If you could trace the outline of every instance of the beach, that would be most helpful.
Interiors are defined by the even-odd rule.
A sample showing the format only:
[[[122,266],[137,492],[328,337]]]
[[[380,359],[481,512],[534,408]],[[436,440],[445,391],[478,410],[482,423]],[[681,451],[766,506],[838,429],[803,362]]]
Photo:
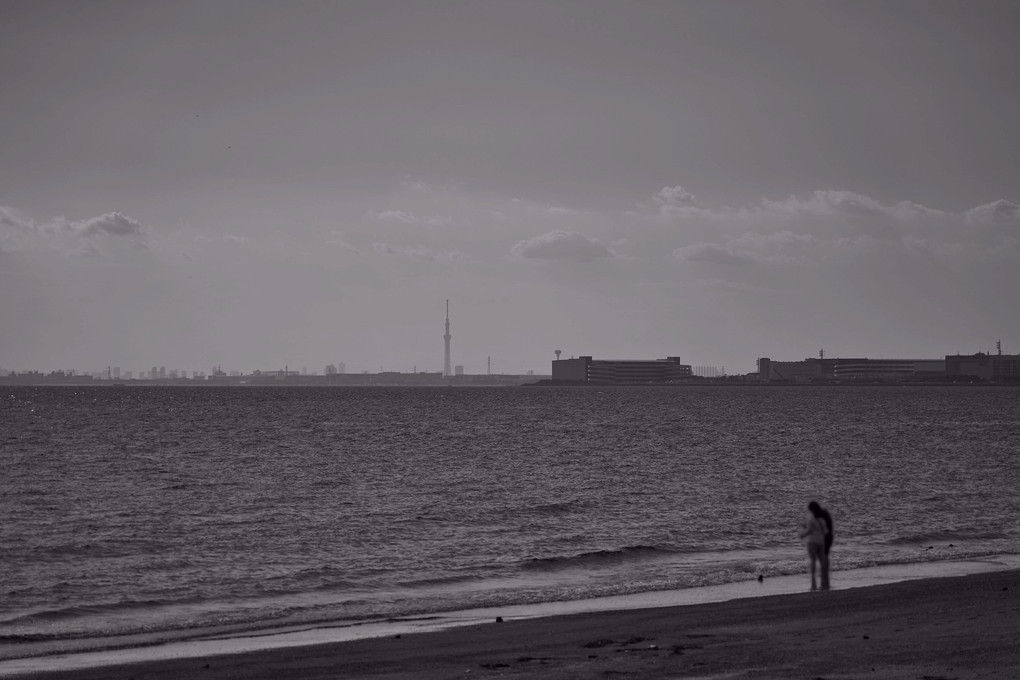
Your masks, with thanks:
[[[1020,569],[953,577],[924,579],[826,592],[806,592],[686,606],[592,613],[487,623],[438,631],[309,646],[16,676],[34,680],[84,680],[201,678],[205,680],[367,678],[435,680],[450,678],[537,678],[551,680],[618,677],[651,678],[753,678],[804,679],[871,678],[929,680],[1020,677]]]

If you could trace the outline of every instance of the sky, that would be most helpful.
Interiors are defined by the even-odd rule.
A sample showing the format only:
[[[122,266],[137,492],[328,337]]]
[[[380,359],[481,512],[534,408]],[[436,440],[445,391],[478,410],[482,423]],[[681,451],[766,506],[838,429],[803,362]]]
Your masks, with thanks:
[[[919,2],[548,0],[261,2],[254,0],[76,2],[6,0],[0,6],[0,367],[6,370],[210,369],[321,371],[342,361],[348,371],[442,371],[446,299],[450,306],[452,361],[469,373],[549,373],[554,353],[610,359],[681,357],[684,363],[749,373],[758,357],[795,361],[807,357],[931,358],[980,351],[1020,352],[1020,112],[1020,3]]]

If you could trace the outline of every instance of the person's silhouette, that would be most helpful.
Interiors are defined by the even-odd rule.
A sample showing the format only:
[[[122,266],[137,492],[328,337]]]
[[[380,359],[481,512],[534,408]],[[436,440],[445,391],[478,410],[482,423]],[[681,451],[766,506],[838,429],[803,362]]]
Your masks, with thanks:
[[[827,591],[830,587],[830,552],[834,537],[833,522],[831,515],[827,510],[815,501],[811,501],[808,506],[809,510],[813,515],[824,523],[825,530],[824,547],[824,558],[821,563],[821,588]]]

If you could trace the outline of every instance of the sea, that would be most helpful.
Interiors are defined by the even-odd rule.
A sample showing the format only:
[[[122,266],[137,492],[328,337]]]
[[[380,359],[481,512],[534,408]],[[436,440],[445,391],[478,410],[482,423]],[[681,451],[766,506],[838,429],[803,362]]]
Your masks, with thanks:
[[[913,565],[1020,555],[1020,387],[974,386],[360,387],[127,386],[5,387],[0,392],[0,662],[93,650],[146,646],[219,634],[258,635],[266,631],[422,619],[448,612],[694,589],[799,575],[807,585],[805,553],[797,535],[810,499],[828,507],[834,519],[833,582],[838,589],[841,573],[884,565]]]

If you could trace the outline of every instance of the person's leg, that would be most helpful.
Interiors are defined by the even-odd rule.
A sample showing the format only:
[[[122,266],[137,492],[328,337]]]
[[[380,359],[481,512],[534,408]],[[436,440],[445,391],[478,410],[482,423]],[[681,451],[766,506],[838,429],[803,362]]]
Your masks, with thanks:
[[[807,546],[810,565],[810,573],[811,591],[817,590],[816,575],[816,566],[819,560],[818,555],[818,550],[821,546],[814,544],[808,544],[808,548]]]
[[[830,559],[827,545],[821,556],[821,562],[820,566],[821,570],[821,590],[830,590]]]

